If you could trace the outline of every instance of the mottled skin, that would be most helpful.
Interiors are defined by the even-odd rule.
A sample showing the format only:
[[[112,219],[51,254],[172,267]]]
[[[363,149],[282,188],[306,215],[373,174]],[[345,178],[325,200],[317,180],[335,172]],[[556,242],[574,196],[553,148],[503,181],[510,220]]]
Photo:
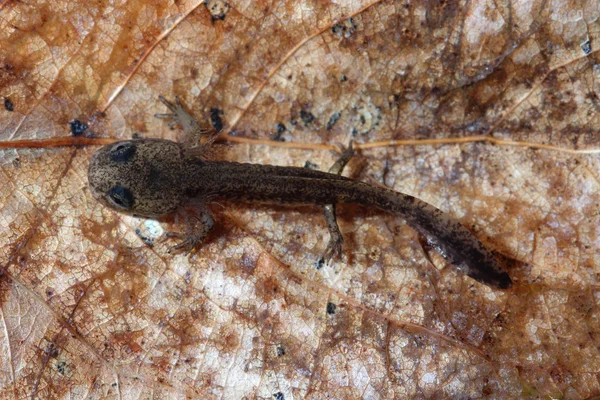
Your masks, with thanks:
[[[171,110],[172,114],[158,114],[158,118],[169,118],[182,125],[187,136],[181,143],[159,139],[128,140],[102,147],[92,156],[88,176],[91,191],[94,197],[107,206],[132,215],[151,218],[158,218],[177,212],[183,212],[185,206],[195,204],[200,214],[186,217],[186,234],[182,243],[173,249],[190,249],[199,244],[213,225],[212,216],[204,204],[214,199],[253,201],[278,204],[314,204],[323,206],[331,237],[323,259],[328,260],[341,252],[342,237],[336,222],[334,205],[340,203],[352,203],[375,208],[400,216],[427,238],[430,244],[450,262],[475,280],[499,288],[509,288],[512,282],[490,251],[460,223],[438,209],[414,197],[340,176],[345,165],[353,153],[351,147],[344,151],[339,161],[331,168],[329,173],[302,168],[203,160],[209,145],[189,145],[200,141],[196,137],[204,133],[199,125],[183,108],[179,102],[173,104],[160,97],[161,101]]]

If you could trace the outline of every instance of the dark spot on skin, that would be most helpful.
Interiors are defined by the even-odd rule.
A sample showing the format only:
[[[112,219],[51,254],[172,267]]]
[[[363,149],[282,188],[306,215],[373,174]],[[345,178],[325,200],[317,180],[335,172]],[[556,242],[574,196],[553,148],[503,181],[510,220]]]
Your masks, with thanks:
[[[125,188],[121,186],[115,186],[109,191],[108,195],[116,205],[124,209],[131,209],[134,203],[134,199],[132,194],[129,189]]]
[[[339,119],[341,115],[341,113],[339,112],[337,112],[332,115],[327,123],[326,128],[327,130],[331,130],[336,123]]]
[[[278,123],[276,127],[277,131],[278,135],[279,134],[283,133],[286,129],[285,125],[282,123]]]
[[[309,161],[306,161],[304,167],[305,168],[316,170],[318,170],[318,166],[315,164]]]
[[[223,122],[221,116],[223,115],[223,111],[217,108],[211,108],[210,113],[210,117],[211,123],[214,129],[220,132],[223,128]]]
[[[297,123],[298,122],[294,119],[291,119],[290,121],[291,125],[295,126]]]
[[[18,158],[15,158],[12,162],[13,167],[17,169],[21,167],[21,162],[20,158],[16,157]]]
[[[339,81],[342,82],[346,82],[347,80],[347,76],[344,74],[343,74],[339,77]]]
[[[278,346],[277,349],[277,356],[280,357],[284,355],[285,355],[285,348],[281,346]]]
[[[285,400],[285,398],[282,392],[278,392],[273,395],[273,396],[275,399],[276,400]]]
[[[68,124],[70,128],[72,136],[79,136],[83,134],[88,128],[88,125],[76,119],[75,119],[68,123]]]
[[[134,155],[136,151],[136,145],[131,142],[124,142],[118,144],[110,150],[109,156],[111,161],[122,163],[129,161]]]
[[[5,98],[4,102],[4,106],[7,111],[14,111],[14,106],[12,102],[9,98]]]
[[[301,110],[300,113],[300,117],[302,121],[303,121],[305,126],[307,126],[312,123],[315,119],[314,115],[310,112],[303,110]]]
[[[334,314],[336,309],[336,305],[334,303],[328,302],[327,304],[326,311],[328,315],[332,315]]]

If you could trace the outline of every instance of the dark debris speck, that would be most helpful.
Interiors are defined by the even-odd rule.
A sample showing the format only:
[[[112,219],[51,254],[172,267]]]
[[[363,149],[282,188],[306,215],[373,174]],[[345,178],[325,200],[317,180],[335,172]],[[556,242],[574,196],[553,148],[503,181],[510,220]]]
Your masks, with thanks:
[[[305,168],[316,170],[318,170],[318,166],[315,164],[309,161],[306,161],[304,167]]]
[[[63,375],[65,374],[66,366],[66,362],[62,361],[61,361],[56,364],[56,367],[59,373],[61,373]]]
[[[229,10],[229,5],[226,1],[222,0],[205,0],[203,3],[210,13],[213,22],[220,20],[224,20]]]
[[[218,108],[211,108],[210,113],[210,117],[211,123],[214,129],[220,132],[223,128],[223,122],[222,118],[221,118],[224,114],[222,110]]]
[[[302,120],[305,126],[307,126],[312,123],[315,119],[314,115],[310,112],[309,111],[301,110],[300,113],[300,117]]]
[[[584,53],[584,54],[588,55],[590,54],[592,50],[591,47],[591,43],[589,39],[579,45],[581,48]]]
[[[70,127],[71,133],[74,136],[81,136],[88,128],[88,124],[84,123],[77,119],[74,119],[68,123],[69,127]]]
[[[12,102],[9,98],[5,98],[4,101],[4,106],[7,111],[14,111],[14,106]]]
[[[319,270],[324,267],[325,261],[323,257],[322,256],[315,264],[315,268],[318,270]]]
[[[286,128],[284,124],[282,123],[278,123],[276,126],[276,131],[274,135],[272,136],[272,140],[281,142],[285,141],[285,138],[283,136],[283,134],[286,130]]]
[[[285,355],[286,351],[285,353],[285,348],[281,346],[278,346],[277,349],[277,356],[280,357],[284,355]]]
[[[339,112],[337,112],[333,114],[332,115],[327,123],[326,128],[327,130],[331,130],[336,123],[339,119],[341,115],[341,113]]]
[[[277,123],[276,127],[277,133],[283,133],[286,129],[285,125],[282,123]]]
[[[273,397],[277,400],[285,400],[285,398],[282,392],[278,392],[274,394],[273,393]]]
[[[332,33],[339,37],[349,38],[356,31],[357,25],[355,21],[351,18],[348,19],[336,24],[332,27]]]
[[[154,241],[153,239],[146,236],[138,229],[135,229],[134,233],[144,242],[147,246],[152,247],[154,246]]]
[[[328,302],[327,304],[326,311],[328,315],[332,315],[335,314],[336,309],[336,305],[334,303]]]

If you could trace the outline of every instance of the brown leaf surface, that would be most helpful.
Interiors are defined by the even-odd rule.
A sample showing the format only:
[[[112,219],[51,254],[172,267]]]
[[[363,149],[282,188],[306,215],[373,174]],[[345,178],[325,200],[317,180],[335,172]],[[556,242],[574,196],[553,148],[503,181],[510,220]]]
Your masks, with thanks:
[[[348,206],[340,208],[340,225],[346,237],[343,259],[318,271],[314,266],[329,237],[320,210],[224,204],[214,206],[220,226],[193,256],[168,256],[167,244],[155,241],[162,231],[176,226],[122,216],[102,207],[91,198],[86,179],[88,159],[96,147],[6,149],[1,152],[0,231],[0,391],[2,398],[262,398],[266,399],[516,397],[526,394],[581,399],[600,394],[599,237],[599,156],[478,142],[398,147],[386,142],[367,150],[349,166],[354,177],[381,183],[421,198],[459,218],[501,256],[515,282],[514,290],[503,292],[484,287],[443,265],[436,253],[423,249],[415,232],[396,217]],[[164,111],[156,96],[180,96],[191,109],[216,125],[222,120],[233,141],[250,138],[276,141],[261,145],[233,144],[219,156],[229,160],[327,168],[334,159],[325,146],[354,139],[359,145],[394,139],[454,139],[481,135],[573,149],[600,148],[598,132],[598,41],[600,9],[597,2],[539,1],[411,2],[407,1],[283,2],[203,2],[5,1],[0,2],[0,91],[5,107],[0,110],[0,139],[5,148],[22,139],[49,139],[70,135],[69,122],[75,119],[90,125],[86,134],[118,139],[133,136],[174,138],[177,134],[152,115]],[[307,148],[284,143],[313,144]]]

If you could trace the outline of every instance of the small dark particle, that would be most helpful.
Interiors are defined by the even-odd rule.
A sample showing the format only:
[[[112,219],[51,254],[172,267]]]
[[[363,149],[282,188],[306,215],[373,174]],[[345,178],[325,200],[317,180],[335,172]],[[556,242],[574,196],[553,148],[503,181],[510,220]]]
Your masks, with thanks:
[[[588,38],[585,42],[581,43],[580,47],[584,53],[584,54],[589,55],[591,52],[591,43],[589,39]]]
[[[213,21],[214,22],[218,20],[224,20],[227,12],[229,11],[229,5],[225,1],[221,0],[205,0],[203,3],[210,13]]]
[[[9,98],[5,98],[4,102],[4,106],[6,110],[11,112],[14,111],[14,106],[12,102]]]
[[[142,135],[138,132],[136,132],[132,134],[132,139],[141,139],[142,137]]]
[[[341,115],[341,113],[339,112],[337,112],[332,115],[327,123],[326,128],[327,130],[331,130],[336,123],[339,119]]]
[[[281,135],[283,134],[276,133],[272,136],[271,140],[279,142],[285,142],[285,138]]]
[[[318,271],[319,270],[324,267],[325,261],[323,257],[322,257],[316,262],[315,267]]]
[[[346,75],[345,74],[341,74],[343,75],[340,75],[339,80],[341,82],[346,82],[348,80]]]
[[[274,394],[273,393],[273,397],[276,399],[274,400],[285,400],[285,398],[282,392],[278,392]]]
[[[273,135],[272,140],[282,142],[286,140],[283,138],[283,134],[286,130],[286,128],[284,124],[282,123],[278,123],[276,126],[276,133]]]
[[[142,234],[140,230],[136,228],[134,232],[147,246],[152,247],[154,246],[154,240]]]
[[[12,162],[13,167],[17,169],[21,167],[21,162],[20,158],[16,157],[18,158],[15,158]]]
[[[286,129],[285,125],[282,123],[278,123],[276,127],[277,131],[278,134],[283,133]]]
[[[356,30],[357,25],[352,18],[348,18],[340,23],[333,25],[332,30],[333,34],[339,37],[349,38]]]
[[[307,126],[312,123],[315,119],[314,115],[310,112],[303,110],[301,110],[300,113],[300,117],[302,120],[305,126]]]
[[[214,22],[218,20],[224,20],[226,15],[229,10],[229,5],[225,1],[221,0],[207,0],[203,2],[205,6],[211,14],[212,20]]]
[[[305,168],[316,170],[318,170],[318,166],[315,164],[309,161],[306,161],[304,167]]]
[[[60,374],[65,375],[66,363],[67,362],[61,361],[57,363],[56,367]]]
[[[220,131],[223,129],[223,122],[221,116],[223,115],[223,111],[217,108],[211,108],[210,113],[210,117],[211,123],[215,130]]]
[[[277,349],[277,356],[280,357],[284,355],[285,355],[286,351],[285,353],[285,348],[281,346],[278,346]]]
[[[298,123],[297,122],[295,119],[290,119],[290,124],[294,126]]]
[[[50,357],[55,358],[59,356],[60,352],[59,348],[57,348],[53,342],[46,347],[45,351]]]
[[[334,303],[328,302],[327,304],[326,311],[328,315],[332,315],[334,314],[336,309],[336,305]]]
[[[68,124],[70,128],[72,136],[79,136],[83,134],[88,128],[88,125],[76,119],[75,119],[68,123]]]

